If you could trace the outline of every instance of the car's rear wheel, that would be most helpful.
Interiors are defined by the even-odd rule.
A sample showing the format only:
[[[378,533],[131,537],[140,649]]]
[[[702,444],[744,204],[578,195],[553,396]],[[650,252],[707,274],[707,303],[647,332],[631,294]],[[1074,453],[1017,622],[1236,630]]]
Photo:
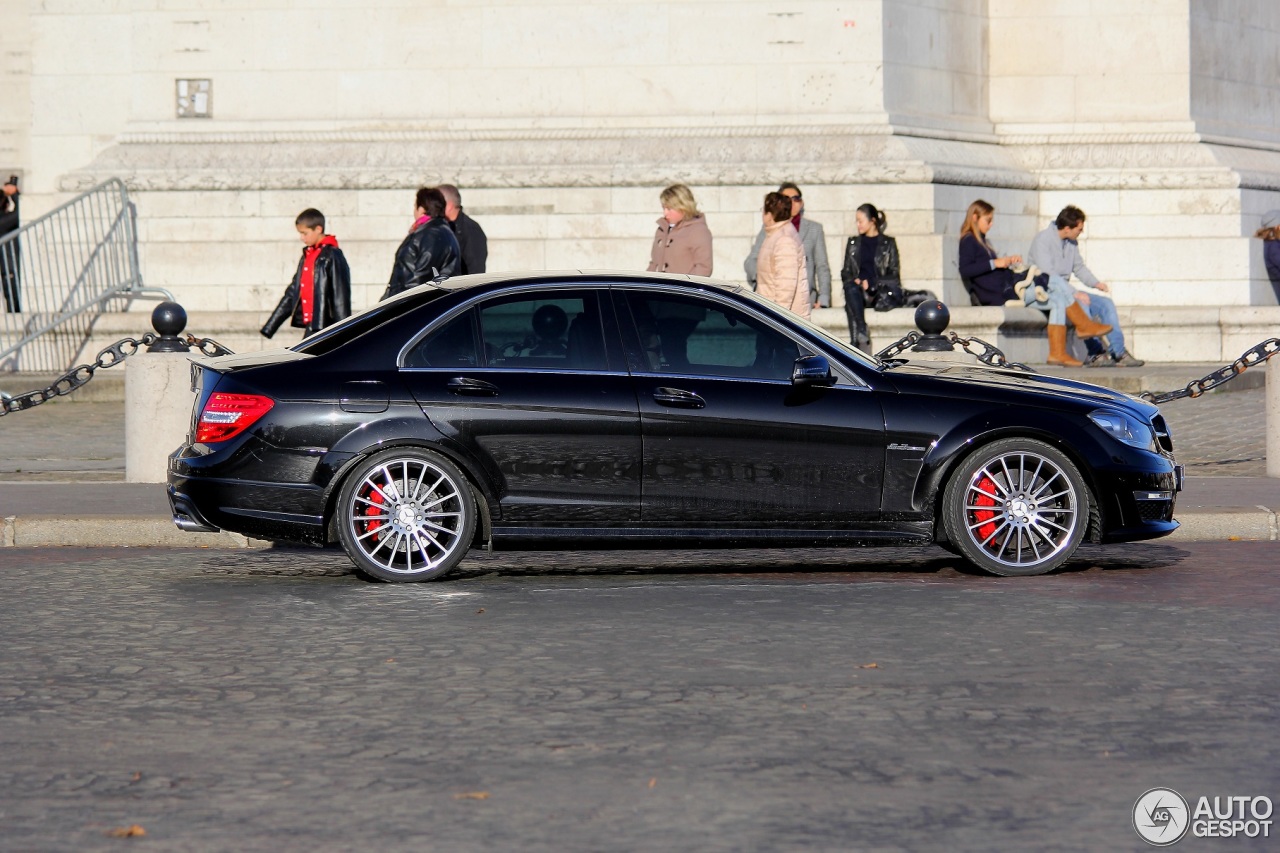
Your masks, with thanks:
[[[457,565],[469,549],[476,523],[476,507],[467,479],[452,463],[437,454],[420,449],[402,448],[375,455],[351,471],[340,491],[337,505],[339,538],[347,554],[360,572],[383,581],[423,581],[440,577]]]
[[[1004,439],[981,448],[960,465],[943,491],[942,522],[948,539],[966,559],[987,572],[1005,576],[1037,575],[1053,570],[1069,559],[1085,535],[1089,521],[1089,500],[1087,488],[1076,466],[1066,456],[1046,443],[1030,439]]]

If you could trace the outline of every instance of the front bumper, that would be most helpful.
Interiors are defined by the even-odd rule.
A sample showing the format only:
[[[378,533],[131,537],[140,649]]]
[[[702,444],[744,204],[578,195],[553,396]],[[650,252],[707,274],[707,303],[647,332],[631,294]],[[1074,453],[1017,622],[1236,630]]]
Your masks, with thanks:
[[[1103,543],[1147,540],[1164,536],[1178,529],[1179,524],[1174,518],[1177,493],[1182,490],[1184,475],[1182,465],[1170,465],[1170,470],[1164,472],[1115,474],[1100,495],[1103,525],[1100,538]]]

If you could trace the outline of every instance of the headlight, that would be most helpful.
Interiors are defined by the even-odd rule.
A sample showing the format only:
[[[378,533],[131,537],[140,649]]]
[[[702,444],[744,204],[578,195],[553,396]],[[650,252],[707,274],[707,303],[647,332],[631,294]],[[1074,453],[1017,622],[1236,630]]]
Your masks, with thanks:
[[[1098,410],[1087,415],[1093,423],[1115,439],[1131,446],[1156,451],[1154,430],[1149,425],[1128,414],[1115,411]]]

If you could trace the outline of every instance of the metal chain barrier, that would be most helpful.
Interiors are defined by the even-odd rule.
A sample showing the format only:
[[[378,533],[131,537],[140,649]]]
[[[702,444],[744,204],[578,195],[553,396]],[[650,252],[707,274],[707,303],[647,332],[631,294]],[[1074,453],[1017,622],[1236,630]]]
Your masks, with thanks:
[[[47,387],[16,395],[10,395],[0,392],[0,417],[16,412],[27,410],[60,396],[65,396],[88,383],[98,369],[114,367],[137,353],[140,348],[154,344],[162,338],[159,334],[147,333],[140,339],[124,338],[108,346],[99,352],[93,364],[78,365],[65,373]],[[197,349],[202,354],[209,357],[232,354],[231,350],[209,338],[198,339],[189,334],[185,336],[185,343]]]
[[[964,338],[951,331],[949,338],[952,342],[961,346],[964,350],[977,358],[981,362],[989,366],[1006,369],[1014,369],[1029,372],[1036,372],[1026,364],[1010,361],[999,348],[979,338]],[[981,345],[982,351],[975,351],[974,345]]]
[[[909,349],[917,343],[923,336],[921,332],[912,331],[894,343],[888,346],[876,353],[877,358],[886,359],[895,357],[900,353]]]
[[[82,364],[66,372],[47,387],[12,396],[6,396],[0,403],[0,416],[29,409],[60,396],[66,395],[88,383],[98,369],[114,367],[136,353],[143,346],[148,346],[160,339],[158,334],[148,333],[141,339],[125,338],[112,344],[100,351],[93,364]]]
[[[979,338],[964,338],[953,332],[948,332],[946,339],[977,358],[981,363],[998,368],[1013,369],[1035,372],[1032,368],[1022,363],[1009,361],[999,348]],[[925,337],[922,333],[913,331],[889,346],[876,353],[877,357],[884,359],[892,358],[918,344]]]
[[[1252,347],[1233,362],[1199,379],[1189,382],[1184,388],[1174,391],[1159,393],[1144,391],[1139,394],[1141,398],[1157,405],[1166,402],[1182,398],[1196,398],[1242,374],[1249,368],[1265,362],[1280,351],[1280,338],[1270,338]]]
[[[185,343],[192,347],[196,348],[201,354],[207,357],[215,357],[225,355],[233,354],[233,351],[210,338],[197,338],[191,334],[187,334],[184,339]]]

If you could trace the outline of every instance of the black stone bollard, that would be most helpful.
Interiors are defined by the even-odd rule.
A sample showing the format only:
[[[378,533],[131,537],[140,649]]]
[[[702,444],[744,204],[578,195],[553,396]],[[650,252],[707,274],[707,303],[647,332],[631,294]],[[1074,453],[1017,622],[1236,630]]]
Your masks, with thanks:
[[[152,313],[152,326],[161,338],[147,348],[147,352],[189,352],[190,346],[179,336],[185,328],[187,321],[187,315],[184,308],[176,302],[167,301],[159,303]]]
[[[931,300],[920,304],[915,311],[914,320],[918,328],[923,334],[923,338],[910,349],[914,352],[954,352],[954,344],[942,335],[949,324],[950,316],[949,310],[943,302],[936,300]]]

